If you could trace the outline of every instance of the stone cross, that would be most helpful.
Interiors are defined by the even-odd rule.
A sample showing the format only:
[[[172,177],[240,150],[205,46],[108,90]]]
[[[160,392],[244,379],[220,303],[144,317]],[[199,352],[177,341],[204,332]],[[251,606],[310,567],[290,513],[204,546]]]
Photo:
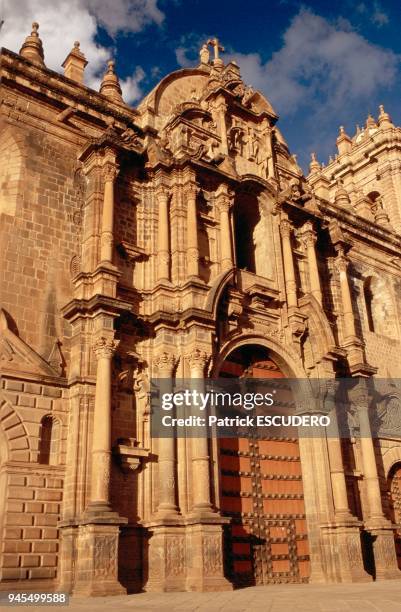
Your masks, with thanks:
[[[215,60],[219,60],[219,51],[224,52],[224,50],[225,50],[223,46],[219,44],[219,42],[217,38],[212,38],[214,39],[208,39],[207,44],[213,47],[214,51],[214,58]]]

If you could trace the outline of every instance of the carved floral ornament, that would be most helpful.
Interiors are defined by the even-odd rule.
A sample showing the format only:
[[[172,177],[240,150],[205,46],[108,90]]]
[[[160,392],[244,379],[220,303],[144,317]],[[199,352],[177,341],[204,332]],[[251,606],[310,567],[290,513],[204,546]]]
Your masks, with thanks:
[[[93,346],[93,349],[98,359],[102,358],[106,358],[111,359],[115,353],[118,346],[119,342],[111,338],[107,338],[103,336],[96,340]]]
[[[302,231],[301,238],[305,246],[314,246],[315,243],[317,238],[312,222],[308,222],[303,225]]]
[[[104,182],[110,182],[108,181],[114,182],[117,176],[119,169],[119,167],[117,163],[112,163],[111,161],[107,161],[102,167],[102,174]]]
[[[290,237],[291,229],[291,225],[288,219],[282,219],[282,221],[280,223],[280,232],[282,237],[284,238],[288,238]]]
[[[209,355],[204,351],[196,347],[192,352],[186,355],[191,371],[193,370],[202,372],[203,374],[206,365],[209,359]]]
[[[154,360],[154,364],[157,369],[160,373],[162,372],[167,373],[171,375],[176,364],[176,359],[174,355],[166,351],[162,351]]]

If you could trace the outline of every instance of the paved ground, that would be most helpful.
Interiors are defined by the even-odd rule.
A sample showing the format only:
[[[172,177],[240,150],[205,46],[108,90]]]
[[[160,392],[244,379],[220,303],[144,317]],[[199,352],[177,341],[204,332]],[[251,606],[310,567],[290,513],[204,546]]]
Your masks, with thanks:
[[[377,612],[401,612],[401,580],[355,585],[277,585],[266,587],[252,587],[232,592],[214,593],[166,593],[162,594],[144,593],[134,595],[103,598],[84,599],[72,598],[68,607],[30,607],[26,609],[48,612],[52,611],[79,612],[100,612],[108,610],[115,612],[133,611],[144,612],[150,611],[187,612],[332,612]],[[8,607],[1,608],[6,612],[12,608]]]

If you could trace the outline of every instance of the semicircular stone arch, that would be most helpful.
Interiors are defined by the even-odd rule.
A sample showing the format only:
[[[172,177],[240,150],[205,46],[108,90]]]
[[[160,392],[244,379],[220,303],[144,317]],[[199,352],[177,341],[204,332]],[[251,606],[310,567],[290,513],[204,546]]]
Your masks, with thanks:
[[[383,464],[384,472],[387,479],[391,470],[393,466],[397,463],[401,463],[401,446],[395,446],[388,450],[383,456]]]
[[[285,348],[278,342],[272,338],[267,338],[259,334],[246,334],[242,334],[238,337],[230,338],[221,348],[212,368],[212,375],[216,375],[227,356],[237,348],[247,345],[258,345],[262,346],[270,351],[273,359],[286,377],[291,378],[306,378],[306,374],[303,368],[300,364],[297,355],[293,354],[286,348]]]
[[[22,186],[24,159],[21,144],[21,139],[18,135],[14,133],[7,127],[0,136],[0,214],[15,215],[19,199],[22,198]]]
[[[6,398],[0,396],[0,426],[7,444],[7,460],[14,461],[30,461],[30,450],[29,437],[20,417],[11,404]]]

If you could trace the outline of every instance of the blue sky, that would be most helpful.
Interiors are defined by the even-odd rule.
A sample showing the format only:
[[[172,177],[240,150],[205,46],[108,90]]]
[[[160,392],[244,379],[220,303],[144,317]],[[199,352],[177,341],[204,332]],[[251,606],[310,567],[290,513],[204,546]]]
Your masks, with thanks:
[[[271,102],[280,116],[279,125],[293,153],[297,153],[302,167],[307,168],[310,151],[315,150],[320,160],[326,162],[329,155],[335,153],[335,142],[339,125],[344,125],[350,135],[354,135],[356,123],[363,124],[369,111],[376,117],[378,104],[383,103],[395,122],[401,125],[401,2],[373,0],[301,3],[290,0],[263,1],[157,0],[0,0],[0,16],[6,20],[0,35],[0,45],[17,51],[33,19],[39,20],[47,66],[58,70],[74,39],[80,40],[82,49],[90,61],[87,71],[87,83],[96,88],[107,58],[111,55],[115,57],[125,96],[134,105],[166,74],[181,67],[196,65],[200,45],[208,37],[217,35],[226,49],[225,59],[234,58],[239,64],[245,81],[263,92]]]

